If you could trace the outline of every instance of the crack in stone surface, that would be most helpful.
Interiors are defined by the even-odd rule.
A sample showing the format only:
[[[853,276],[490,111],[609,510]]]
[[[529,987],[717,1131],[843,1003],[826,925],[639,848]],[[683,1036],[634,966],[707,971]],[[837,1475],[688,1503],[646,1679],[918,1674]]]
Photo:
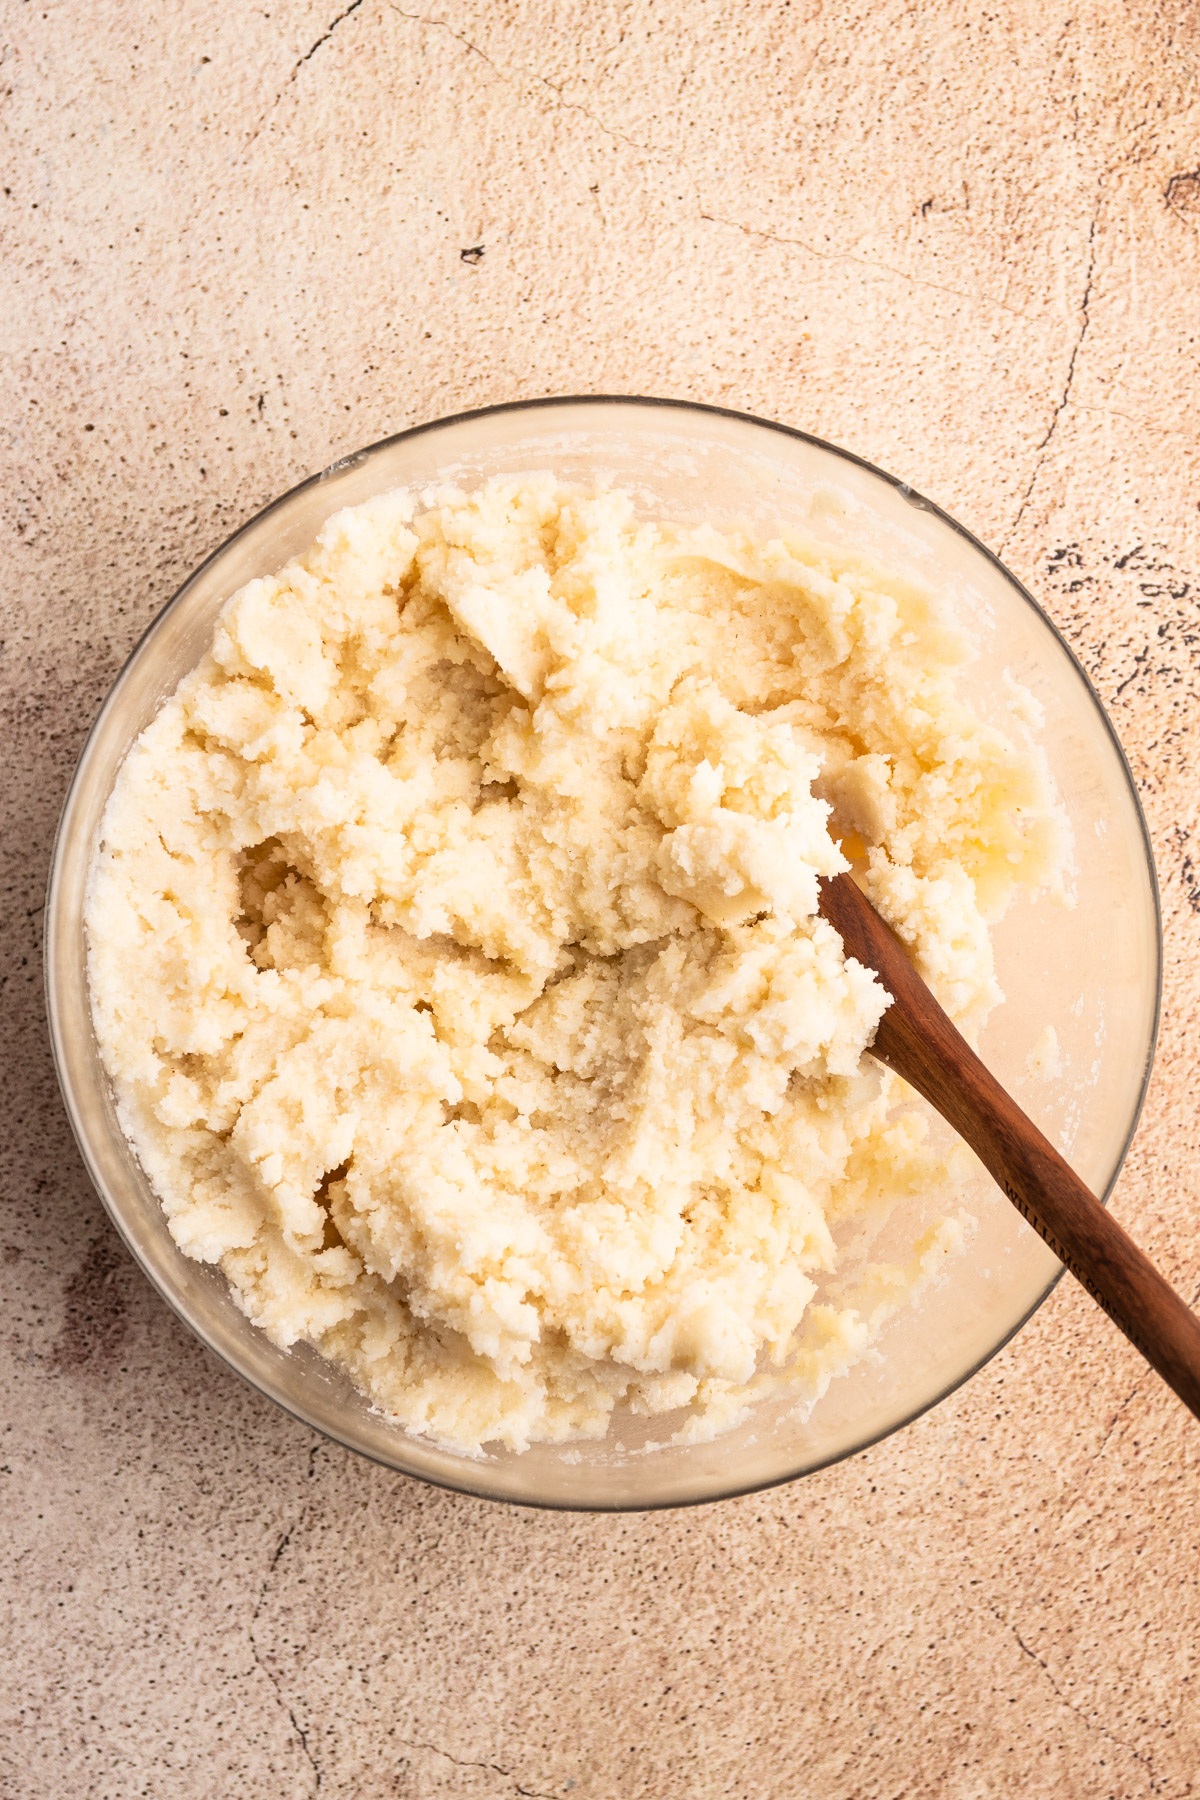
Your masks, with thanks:
[[[1150,1756],[1117,1736],[1092,1718],[1070,1698],[1060,1685],[1045,1658],[1027,1643],[1019,1631],[994,1604],[989,1604],[988,1609],[996,1620],[1010,1632],[1022,1653],[1040,1669],[1060,1704],[1075,1715],[1087,1731],[1098,1735],[1142,1764],[1148,1772],[1151,1792],[1156,1794],[1164,1791],[1164,1781],[1156,1775]]]
[[[844,263],[884,273],[914,286],[940,292],[970,304],[986,303],[1019,318],[1026,316],[1004,301],[985,295],[969,293],[917,276],[874,259],[857,257],[851,253],[835,250],[823,251],[802,239],[747,225],[739,221],[702,211],[700,215],[702,221],[735,230],[745,235],[781,245],[798,247],[818,260],[836,263]]]
[[[562,86],[535,72],[532,78],[555,95],[558,109],[578,113],[614,142],[623,144],[681,176],[693,187],[699,201],[699,191],[696,178],[685,165],[671,158],[668,154],[618,131],[581,103],[567,100],[564,95]]]
[[[265,128],[272,115],[296,80],[303,66],[312,59],[319,49],[331,39],[343,21],[358,10],[365,0],[350,0],[349,4],[332,20],[326,29],[296,61],[288,75],[239,153],[239,160],[244,156]]]
[[[1121,1418],[1140,1390],[1140,1378],[1122,1402],[1118,1406],[1096,1450],[1088,1460],[1080,1478],[1082,1480],[1104,1451]]]
[[[485,52],[474,42],[463,33],[457,30],[445,19],[435,18],[407,11],[396,5],[393,0],[390,9],[400,17],[428,29],[442,30],[460,43],[471,53],[478,57],[501,76],[508,79],[506,72]]]
[[[313,1773],[312,1793],[319,1794],[323,1787],[323,1772],[320,1762],[310,1744],[307,1730],[300,1724],[293,1707],[285,1697],[279,1678],[262,1656],[258,1645],[255,1627],[264,1605],[277,1568],[292,1539],[303,1523],[312,1503],[310,1497],[301,1508],[295,1520],[280,1536],[263,1579],[249,1623],[247,1634],[253,1662],[271,1685],[280,1708],[285,1713],[303,1754]],[[311,1479],[314,1472],[315,1458],[321,1447],[319,1443],[310,1448],[308,1455],[307,1478]]]
[[[1093,414],[1102,417],[1119,419],[1148,431],[1185,440],[1190,444],[1193,440],[1183,425],[1173,425],[1142,415],[1135,415],[1115,408],[1098,406],[1075,400],[1072,407],[1076,412]]]
[[[517,1780],[513,1771],[491,1761],[458,1757],[431,1742],[423,1740],[400,1740],[406,1748],[426,1751],[443,1758],[455,1766],[463,1768],[474,1768],[497,1773],[506,1780],[512,1782],[515,1793],[524,1800],[560,1800],[560,1795],[524,1786]]]
[[[363,4],[363,0],[350,0],[349,4],[332,20],[323,34],[317,38],[307,52],[296,62],[285,86],[290,85],[296,78],[300,70],[333,35],[342,22],[359,8]]]
[[[1057,1515],[1061,1521],[1083,1496],[1085,1483],[1093,1467],[1101,1457],[1123,1416],[1140,1391],[1141,1381],[1140,1376],[1123,1400],[1116,1407],[1098,1445],[1088,1458],[1078,1475],[1072,1482],[1066,1499],[1058,1509]]]
[[[523,82],[543,87],[555,96],[555,109],[578,113],[614,142],[624,144],[651,160],[662,164],[686,179],[696,189],[696,179],[686,167],[670,158],[668,154],[620,132],[581,103],[565,99],[563,85],[523,65],[503,65],[490,56],[476,43],[447,20],[405,10],[390,0],[391,10],[400,17],[429,30],[444,31],[490,67],[500,79],[514,85]]]
[[[1036,448],[1034,465],[1015,516],[999,547],[1001,556],[1015,534],[1030,503],[1050,446],[1057,432],[1061,417],[1070,400],[1078,357],[1090,324],[1090,303],[1096,262],[1096,237],[1099,214],[1098,201],[1088,230],[1088,255],[1082,294],[1078,309],[1079,323],[1072,346],[1061,391],[1042,439]]]

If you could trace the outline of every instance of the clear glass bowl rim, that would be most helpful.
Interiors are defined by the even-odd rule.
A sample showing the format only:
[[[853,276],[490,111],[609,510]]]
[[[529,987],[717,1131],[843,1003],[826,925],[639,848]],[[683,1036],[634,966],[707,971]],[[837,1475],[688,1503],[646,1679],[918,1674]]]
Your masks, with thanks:
[[[935,1394],[880,1430],[822,1460],[747,1483],[733,1481],[721,1492],[680,1498],[612,1501],[590,1505],[549,1497],[500,1493],[471,1475],[482,1467],[464,1459],[462,1478],[442,1479],[382,1456],[319,1423],[256,1378],[205,1332],[179,1297],[160,1281],[144,1258],[92,1157],[68,1075],[55,977],[60,853],[89,753],[111,708],[118,702],[128,668],[201,573],[247,533],[302,494],[393,445],[445,429],[498,415],[574,406],[594,408],[637,406],[725,418],[810,445],[878,478],[917,509],[934,515],[991,564],[1056,639],[1092,704],[1119,762],[1138,821],[1154,921],[1155,993],[1143,1073],[1125,1138],[1101,1201],[1107,1206],[1140,1122],[1153,1069],[1162,1009],[1163,943],[1161,899],[1149,829],[1129,762],[1116,730],[1082,663],[1051,617],[1003,561],[957,519],[908,484],[855,453],[801,429],[734,409],[686,399],[629,394],[567,394],[534,397],[465,410],[407,428],[344,456],[284,492],[246,520],[193,569],[140,635],[117,673],[85,739],[65,795],[52,849],[45,907],[44,986],[52,1056],[69,1123],[87,1173],[124,1245],[158,1294],[204,1346],[256,1390],[302,1424],[382,1466],[431,1485],[474,1497],[538,1510],[605,1513],[669,1510],[709,1504],[768,1490],[814,1474],[866,1450],[916,1421],[969,1381],[1019,1333],[1052,1292],[1066,1270],[1059,1267],[1027,1311],[978,1359]]]

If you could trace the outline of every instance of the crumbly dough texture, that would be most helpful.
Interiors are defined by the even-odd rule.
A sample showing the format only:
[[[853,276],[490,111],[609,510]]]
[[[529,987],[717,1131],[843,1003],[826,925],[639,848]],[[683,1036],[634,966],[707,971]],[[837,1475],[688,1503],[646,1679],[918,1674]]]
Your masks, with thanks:
[[[603,1435],[614,1407],[682,1415],[685,1434],[715,1429],[773,1380],[815,1398],[957,1243],[957,1226],[935,1218],[903,1265],[872,1265],[838,1295],[846,1247],[901,1203],[946,1188],[946,1172],[892,1079],[863,1057],[888,998],[816,912],[817,878],[858,862],[873,897],[959,1022],[975,1028],[998,999],[986,920],[1016,886],[1042,883],[1058,857],[1058,827],[1035,756],[971,712],[955,692],[963,646],[928,592],[823,548],[646,521],[623,490],[580,491],[538,474],[463,491],[395,492],[331,518],[308,553],[227,603],[210,653],[159,712],[123,764],[103,822],[87,917],[94,1017],[124,1125],[185,1253],[222,1267],[244,1312],[282,1346],[309,1340],[404,1426],[465,1450]]]

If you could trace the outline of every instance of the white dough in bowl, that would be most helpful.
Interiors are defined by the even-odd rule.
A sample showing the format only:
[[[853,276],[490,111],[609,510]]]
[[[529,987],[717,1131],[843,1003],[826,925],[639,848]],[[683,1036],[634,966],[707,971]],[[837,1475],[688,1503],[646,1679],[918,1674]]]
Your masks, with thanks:
[[[401,1424],[464,1450],[603,1435],[613,1407],[682,1415],[686,1434],[714,1431],[771,1382],[814,1399],[960,1242],[952,1175],[905,1090],[864,1055],[888,998],[816,912],[818,878],[857,864],[873,898],[964,1030],[975,1031],[998,1000],[986,920],[1013,892],[1055,879],[1062,830],[1037,753],[975,717],[955,689],[965,646],[927,591],[845,555],[783,537],[768,543],[642,518],[622,490],[580,491],[541,473],[422,496],[398,491],[332,517],[306,555],[232,597],[207,654],[130,750],[106,808],[86,912],[95,1027],[125,1128],[186,1254],[221,1266],[246,1314],[282,1345],[310,1340]],[[847,1271],[847,1252],[914,1194],[936,1203],[905,1259]]]

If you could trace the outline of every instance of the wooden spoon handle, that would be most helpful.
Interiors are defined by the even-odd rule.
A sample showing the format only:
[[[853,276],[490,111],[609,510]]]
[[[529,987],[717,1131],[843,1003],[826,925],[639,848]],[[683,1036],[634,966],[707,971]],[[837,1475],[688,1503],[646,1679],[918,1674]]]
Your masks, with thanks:
[[[1200,1419],[1200,1320],[976,1056],[915,971],[904,949],[848,874],[821,882],[820,909],[841,935],[846,953],[876,972],[893,999],[878,1028],[871,1052],[921,1093],[973,1149],[1012,1202],[1191,1411]]]

